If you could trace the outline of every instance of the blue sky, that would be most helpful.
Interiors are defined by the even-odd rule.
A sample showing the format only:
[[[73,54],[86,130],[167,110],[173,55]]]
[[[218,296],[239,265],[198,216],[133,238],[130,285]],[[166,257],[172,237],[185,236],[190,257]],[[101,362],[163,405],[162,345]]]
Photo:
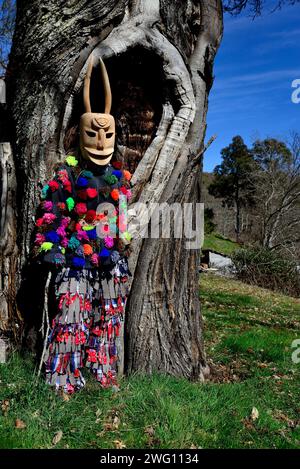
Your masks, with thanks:
[[[247,16],[234,17],[225,14],[224,37],[215,61],[214,71],[215,79],[209,98],[208,125],[206,139],[217,133],[217,139],[206,152],[204,159],[204,170],[211,172],[217,164],[221,162],[220,150],[231,142],[233,136],[241,135],[249,146],[255,138],[264,138],[271,136],[278,138],[288,138],[290,131],[299,130],[300,118],[300,104],[294,104],[290,98],[294,90],[291,86],[292,81],[300,78],[300,4],[293,6],[284,8],[280,11],[270,14],[266,12],[263,16],[254,20]]]

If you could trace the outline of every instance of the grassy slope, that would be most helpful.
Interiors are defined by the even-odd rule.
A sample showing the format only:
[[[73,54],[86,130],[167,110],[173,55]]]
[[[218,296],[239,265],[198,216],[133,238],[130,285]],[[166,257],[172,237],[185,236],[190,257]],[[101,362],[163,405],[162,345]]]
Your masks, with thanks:
[[[229,255],[240,246],[235,242],[231,240],[224,238],[220,235],[215,233],[206,234],[204,242],[203,249],[210,249],[219,253],[226,255]]]
[[[120,393],[114,394],[109,390],[102,391],[91,379],[85,389],[66,402],[50,391],[41,381],[36,388],[32,384],[33,365],[30,358],[22,359],[15,354],[8,367],[0,365],[0,399],[9,401],[10,407],[6,415],[0,417],[0,447],[51,448],[53,438],[59,430],[63,430],[63,436],[56,448],[110,448],[122,442],[129,448],[188,448],[192,447],[211,448],[291,448],[298,447],[300,439],[299,392],[300,365],[293,364],[291,360],[291,341],[299,337],[300,301],[219,277],[203,276],[201,288],[207,351],[215,370],[211,381],[203,385],[185,380],[156,375],[150,377],[136,375],[122,381]],[[27,426],[23,429],[14,429],[16,418],[22,419]],[[253,406],[258,409],[259,417],[254,422],[250,417]]]

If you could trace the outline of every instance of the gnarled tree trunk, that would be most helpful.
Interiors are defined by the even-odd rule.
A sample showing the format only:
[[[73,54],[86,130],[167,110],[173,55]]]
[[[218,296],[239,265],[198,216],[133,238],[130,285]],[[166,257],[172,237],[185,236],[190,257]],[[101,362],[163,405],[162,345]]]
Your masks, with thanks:
[[[91,53],[104,58],[110,76],[114,101],[112,113],[116,117],[118,140],[117,150],[119,158],[133,171],[134,200],[146,203],[198,203],[200,196],[200,166],[192,164],[191,155],[203,147],[205,133],[208,96],[213,80],[212,73],[213,61],[222,36],[222,9],[220,0],[109,0],[105,2],[78,0],[50,0],[44,4],[36,0],[18,1],[17,22],[9,68],[8,99],[15,126],[14,147],[17,187],[17,234],[18,254],[16,258],[19,274],[14,278],[15,288],[20,290],[19,305],[27,311],[35,308],[30,301],[24,302],[24,282],[35,283],[33,272],[26,269],[33,226],[33,220],[40,183],[49,177],[52,164],[63,158],[65,154],[76,142],[78,120],[82,110],[82,85],[88,59]],[[154,370],[200,380],[207,369],[202,338],[202,327],[198,295],[198,277],[199,249],[186,250],[186,239],[172,237],[168,239],[134,239],[131,259],[132,281],[130,296],[127,307],[125,368],[129,373],[136,370],[150,372]],[[98,97],[95,90],[93,99],[98,103]]]

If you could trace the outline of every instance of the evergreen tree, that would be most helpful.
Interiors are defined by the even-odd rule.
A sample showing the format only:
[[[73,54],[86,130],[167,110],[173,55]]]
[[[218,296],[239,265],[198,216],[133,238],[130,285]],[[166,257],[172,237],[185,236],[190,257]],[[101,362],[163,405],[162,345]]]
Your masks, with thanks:
[[[229,207],[234,207],[235,211],[235,224],[236,240],[239,241],[241,229],[240,217],[241,213],[241,208],[252,204],[254,187],[252,173],[254,162],[251,152],[245,144],[241,136],[234,136],[231,144],[221,150],[222,159],[222,163],[214,168],[214,180],[208,189],[210,194],[218,198],[223,198],[223,204]]]

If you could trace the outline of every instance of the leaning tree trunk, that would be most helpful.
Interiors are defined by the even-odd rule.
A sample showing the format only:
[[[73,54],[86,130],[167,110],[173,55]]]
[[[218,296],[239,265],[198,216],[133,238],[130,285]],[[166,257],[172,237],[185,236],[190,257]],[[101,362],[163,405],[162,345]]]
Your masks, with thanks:
[[[213,61],[222,36],[222,9],[220,0],[109,0],[105,2],[77,0],[50,0],[45,3],[35,0],[19,0],[18,4],[17,21],[9,67],[8,97],[15,128],[13,151],[15,162],[17,186],[17,214],[18,273],[13,279],[19,292],[19,303],[23,309],[32,309],[31,301],[25,301],[22,286],[33,274],[26,267],[30,249],[34,212],[41,182],[49,177],[51,165],[64,157],[66,151],[76,144],[77,125],[82,109],[81,100],[83,79],[90,54],[104,57],[111,80],[114,103],[112,113],[116,117],[118,139],[117,154],[134,174],[132,179],[134,200],[146,203],[198,203],[200,195],[200,166],[192,163],[191,155],[202,149],[205,135],[208,96],[213,80],[212,73]],[[129,373],[136,370],[148,372],[155,370],[201,380],[207,367],[203,348],[202,327],[198,295],[198,275],[199,249],[186,250],[186,239],[171,238],[167,239],[134,239],[131,261],[133,277],[127,311],[126,334],[126,369]]]

